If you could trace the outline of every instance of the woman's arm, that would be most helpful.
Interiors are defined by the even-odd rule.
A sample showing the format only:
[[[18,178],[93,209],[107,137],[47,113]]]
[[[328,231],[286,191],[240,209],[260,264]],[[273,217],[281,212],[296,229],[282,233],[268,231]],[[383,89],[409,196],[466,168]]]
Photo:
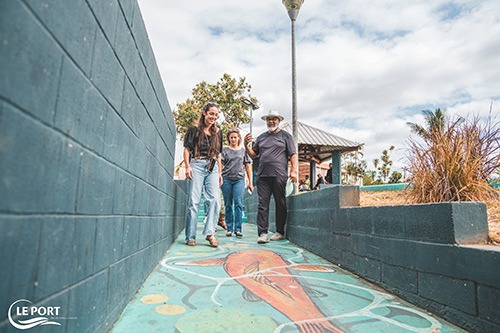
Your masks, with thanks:
[[[185,168],[186,168],[186,176],[188,179],[192,179],[193,175],[193,172],[190,165],[190,151],[188,147],[184,147],[183,155]]]
[[[222,164],[221,155],[219,152],[217,159],[218,166],[219,180],[219,186],[222,186],[223,182],[222,173]]]

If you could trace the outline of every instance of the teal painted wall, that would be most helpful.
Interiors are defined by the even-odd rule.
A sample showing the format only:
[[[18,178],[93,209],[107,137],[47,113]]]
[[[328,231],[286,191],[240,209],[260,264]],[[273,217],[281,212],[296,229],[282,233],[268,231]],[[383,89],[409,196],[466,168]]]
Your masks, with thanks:
[[[384,184],[376,185],[360,186],[360,190],[363,191],[376,191],[374,192],[383,191],[395,191],[404,190],[408,185],[408,183],[395,183],[393,184]]]
[[[464,328],[469,332],[500,332],[500,314],[498,303],[500,296],[500,247],[486,244],[488,232],[486,206],[483,202],[453,202],[429,204],[370,207],[359,207],[359,187],[326,185],[319,190],[293,195],[288,198],[288,214],[286,237],[292,242],[406,299],[411,302]],[[255,223],[257,207],[257,187],[252,196],[245,196],[249,222]],[[271,231],[276,230],[271,223]]]
[[[27,299],[38,305],[61,306],[62,316],[71,316],[79,319],[63,321],[57,332],[103,332],[111,325],[162,255],[184,227],[185,193],[173,180],[175,139],[174,121],[138,5],[136,1],[100,0],[0,0],[0,263],[0,332],[16,331],[6,319],[9,305],[19,299]],[[31,330],[37,332],[52,331],[54,327],[47,326]]]

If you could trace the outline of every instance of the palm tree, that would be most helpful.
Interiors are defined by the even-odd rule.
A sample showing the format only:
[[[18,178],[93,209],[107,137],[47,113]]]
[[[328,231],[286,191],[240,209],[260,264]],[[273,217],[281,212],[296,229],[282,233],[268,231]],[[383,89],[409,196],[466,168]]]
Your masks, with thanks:
[[[437,134],[442,134],[444,131],[447,123],[447,119],[445,115],[445,110],[438,109],[433,112],[429,110],[423,110],[422,113],[424,113],[427,127],[424,127],[415,123],[407,122],[407,125],[409,125],[412,132],[422,137],[426,141],[432,141],[432,138]]]
[[[388,150],[387,149],[383,150],[382,154],[380,158],[383,163],[378,169],[379,171],[380,176],[383,180],[385,183],[389,175],[390,171],[390,167],[393,163],[393,162],[390,158],[390,152],[391,152],[396,148],[392,144]]]

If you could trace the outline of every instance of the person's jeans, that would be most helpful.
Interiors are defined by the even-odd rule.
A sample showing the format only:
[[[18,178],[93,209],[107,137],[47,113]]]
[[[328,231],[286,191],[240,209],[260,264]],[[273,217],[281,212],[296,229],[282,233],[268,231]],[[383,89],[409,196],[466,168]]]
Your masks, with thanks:
[[[188,181],[188,197],[186,221],[185,236],[185,240],[187,241],[196,239],[197,222],[200,202],[202,194],[204,192],[206,212],[207,217],[204,226],[203,235],[213,235],[218,221],[220,206],[219,181],[218,164],[216,163],[212,173],[208,172],[206,160],[202,159],[194,160],[193,158],[190,163],[193,173],[193,179]]]
[[[225,178],[221,187],[225,205],[225,220],[227,227],[227,232],[241,232],[242,228],[243,202],[244,193],[245,189],[245,179],[233,180]],[[233,203],[234,205],[234,215],[233,212]]]

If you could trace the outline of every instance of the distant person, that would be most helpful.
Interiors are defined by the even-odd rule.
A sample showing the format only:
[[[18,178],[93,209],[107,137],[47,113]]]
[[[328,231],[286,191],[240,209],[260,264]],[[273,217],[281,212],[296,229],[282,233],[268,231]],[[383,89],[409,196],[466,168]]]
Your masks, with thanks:
[[[320,173],[316,176],[318,177],[317,182],[315,186],[315,189],[319,189],[321,184],[325,184],[325,181],[321,173]]]
[[[272,110],[261,118],[266,121],[267,131],[258,136],[252,147],[248,144],[254,140],[250,133],[245,136],[245,147],[247,152],[251,158],[259,157],[259,163],[257,173],[258,211],[257,216],[258,236],[259,234],[258,243],[268,243],[269,213],[269,207],[271,195],[274,197],[276,209],[276,232],[271,238],[272,241],[284,239],[287,214],[285,186],[289,177],[293,183],[297,183],[297,173],[298,159],[292,135],[279,127],[279,123],[284,119],[277,111]],[[288,171],[288,161],[291,161],[291,167]]]
[[[326,183],[328,184],[332,184],[332,163],[329,164],[329,169],[327,171],[325,178]]]
[[[299,191],[301,191],[301,192],[309,190],[309,188],[305,181],[306,180],[300,180],[299,183]]]
[[[253,191],[253,177],[251,165],[251,159],[244,148],[241,145],[242,138],[238,128],[231,128],[226,135],[230,146],[223,146],[221,158],[223,168],[222,172],[223,182],[221,188],[225,205],[225,220],[227,228],[226,236],[232,236],[233,232],[238,237],[242,237],[243,198],[246,186],[251,191]],[[245,173],[248,180],[248,186],[245,182]]]
[[[214,235],[220,208],[220,199],[219,186],[222,185],[221,164],[221,159],[220,154],[222,146],[222,135],[216,124],[219,112],[218,105],[214,103],[208,103],[203,106],[202,112],[196,125],[190,127],[187,131],[184,140],[184,148],[183,155],[186,168],[186,176],[188,180],[188,197],[185,236],[186,244],[190,246],[196,246],[196,233],[199,208],[202,192],[204,192],[206,212],[207,213],[203,232],[206,237],[206,239],[212,247],[218,247],[218,242]]]
[[[311,188],[310,179],[309,175],[305,175],[305,179],[304,181],[307,186],[308,190],[309,189]]]

